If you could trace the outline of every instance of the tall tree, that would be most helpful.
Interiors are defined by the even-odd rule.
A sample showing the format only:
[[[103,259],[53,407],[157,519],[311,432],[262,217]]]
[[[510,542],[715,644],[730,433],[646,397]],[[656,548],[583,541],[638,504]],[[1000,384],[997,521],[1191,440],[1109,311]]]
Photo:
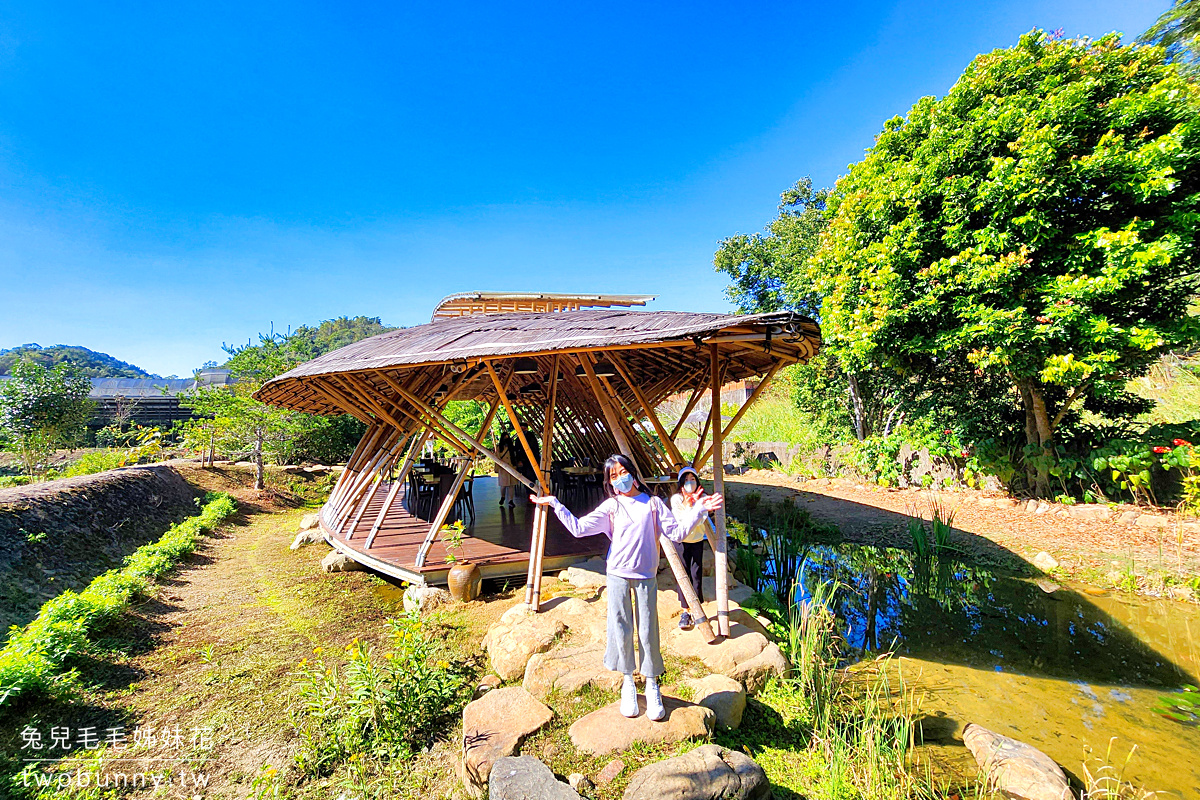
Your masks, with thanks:
[[[1142,44],[1157,45],[1165,48],[1168,60],[1179,65],[1180,69],[1193,78],[1200,74],[1200,0],[1176,0],[1172,7],[1162,14],[1158,19],[1137,41]]]
[[[1060,40],[1034,30],[1012,47],[976,57],[944,99],[922,98],[905,117],[890,119],[865,158],[838,182],[829,200],[831,219],[815,259],[823,301],[823,333],[853,365],[889,365],[945,395],[973,403],[1005,384],[1024,413],[1026,440],[1043,457],[1026,459],[1036,493],[1047,494],[1055,433],[1069,412],[1120,398],[1130,377],[1142,374],[1164,351],[1196,341],[1196,324],[1186,311],[1198,288],[1200,200],[1200,94],[1156,48],[1124,47],[1115,33],[1097,40]]]
[[[92,383],[73,363],[63,362],[49,369],[31,360],[21,360],[12,367],[12,377],[0,386],[0,428],[9,447],[18,454],[28,475],[32,476],[45,474],[55,449],[77,445],[94,405],[88,398]]]
[[[720,242],[714,258],[715,270],[728,274],[732,282],[725,292],[741,311],[754,314],[792,308],[819,318],[820,304],[808,266],[811,256],[816,252],[820,234],[826,225],[827,188],[814,190],[810,178],[804,177],[782,194],[778,216],[769,224],[765,233],[737,234]]]

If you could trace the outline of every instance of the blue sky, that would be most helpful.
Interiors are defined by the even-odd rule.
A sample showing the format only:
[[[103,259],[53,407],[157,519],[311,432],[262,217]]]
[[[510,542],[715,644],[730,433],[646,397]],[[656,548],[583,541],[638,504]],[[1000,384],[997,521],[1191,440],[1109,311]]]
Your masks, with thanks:
[[[921,95],[943,95],[975,54],[1010,44],[1034,26],[1089,37],[1119,29],[1131,40],[1170,4],[1160,1],[1023,2],[562,4],[430,3],[5,3],[0,6],[0,349],[28,342],[82,344],[162,374],[188,374],[206,360],[223,358],[221,343],[341,315],[367,314],[401,326],[425,322],[440,296],[469,289],[657,293],[652,309],[728,310],[711,257],[720,238],[762,228],[774,214],[779,193],[804,174],[828,186],[869,146],[885,119],[905,112]]]

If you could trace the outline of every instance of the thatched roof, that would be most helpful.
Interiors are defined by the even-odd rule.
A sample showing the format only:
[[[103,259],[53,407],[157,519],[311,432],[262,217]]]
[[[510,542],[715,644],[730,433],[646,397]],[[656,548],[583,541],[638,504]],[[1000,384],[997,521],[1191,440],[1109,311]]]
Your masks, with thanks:
[[[633,378],[647,386],[673,383],[669,379],[695,373],[697,381],[708,366],[710,355],[705,342],[718,339],[725,359],[725,381],[763,375],[779,357],[806,362],[819,348],[820,332],[814,321],[789,311],[754,315],[710,314],[661,311],[583,310],[566,312],[534,314],[500,314],[451,318],[385,333],[342,348],[301,365],[265,384],[255,396],[265,402],[317,414],[340,414],[349,410],[330,400],[330,391],[319,391],[322,385],[331,386],[338,395],[348,391],[340,376],[370,381],[386,395],[387,385],[376,377],[381,371],[398,380],[418,369],[447,376],[475,371],[480,360],[534,355],[543,365],[543,383],[553,354],[618,349]],[[485,376],[463,382],[455,397],[461,399],[494,397],[491,383]],[[430,380],[430,390],[441,380]]]

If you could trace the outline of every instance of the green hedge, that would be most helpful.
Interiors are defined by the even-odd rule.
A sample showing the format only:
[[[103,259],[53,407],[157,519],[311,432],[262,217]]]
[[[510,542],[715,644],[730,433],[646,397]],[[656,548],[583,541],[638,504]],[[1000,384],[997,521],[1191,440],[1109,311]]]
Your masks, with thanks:
[[[62,671],[62,665],[69,656],[86,648],[89,634],[124,611],[135,597],[149,593],[153,581],[175,566],[181,558],[195,551],[201,534],[212,530],[236,510],[236,502],[226,494],[210,494],[200,514],[171,527],[158,541],[142,546],[126,558],[124,567],[100,574],[81,592],[66,591],[44,604],[36,618],[23,628],[13,625],[8,641],[0,651],[0,705],[10,702],[17,695],[34,691],[53,692],[73,688],[77,677],[76,670]]]

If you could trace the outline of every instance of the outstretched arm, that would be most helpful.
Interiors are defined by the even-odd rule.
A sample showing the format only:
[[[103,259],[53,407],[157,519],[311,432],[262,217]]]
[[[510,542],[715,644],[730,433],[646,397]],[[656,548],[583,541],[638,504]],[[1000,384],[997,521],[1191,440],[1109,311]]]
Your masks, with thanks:
[[[573,537],[579,538],[602,533],[612,538],[611,518],[609,512],[607,500],[594,511],[579,519],[555,497],[551,495],[536,497],[531,495],[531,501],[540,505],[549,505],[554,511],[558,519]]]

